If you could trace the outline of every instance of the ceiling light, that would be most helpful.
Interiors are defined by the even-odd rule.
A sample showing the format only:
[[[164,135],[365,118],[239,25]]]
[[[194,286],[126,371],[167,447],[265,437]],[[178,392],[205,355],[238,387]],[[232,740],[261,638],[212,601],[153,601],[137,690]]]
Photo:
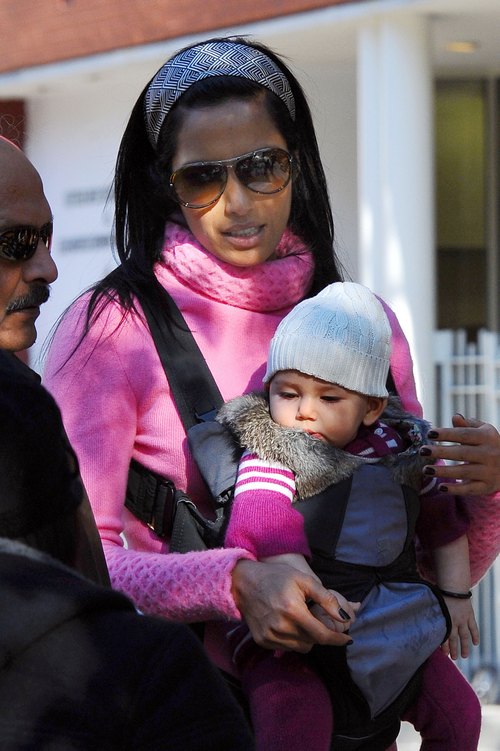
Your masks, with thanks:
[[[475,52],[479,47],[479,43],[474,41],[457,41],[459,40],[449,42],[445,45],[445,49],[450,52],[465,54],[470,54]]]

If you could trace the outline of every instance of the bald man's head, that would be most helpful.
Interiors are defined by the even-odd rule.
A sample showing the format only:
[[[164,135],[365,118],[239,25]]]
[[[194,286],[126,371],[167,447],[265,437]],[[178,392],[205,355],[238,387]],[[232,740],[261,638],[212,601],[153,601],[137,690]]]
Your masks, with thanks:
[[[15,351],[25,349],[32,345],[36,338],[35,322],[39,314],[39,306],[48,299],[50,285],[57,277],[57,270],[50,253],[50,241],[52,234],[52,216],[50,207],[44,193],[42,181],[37,171],[22,151],[7,139],[0,137],[0,348]]]

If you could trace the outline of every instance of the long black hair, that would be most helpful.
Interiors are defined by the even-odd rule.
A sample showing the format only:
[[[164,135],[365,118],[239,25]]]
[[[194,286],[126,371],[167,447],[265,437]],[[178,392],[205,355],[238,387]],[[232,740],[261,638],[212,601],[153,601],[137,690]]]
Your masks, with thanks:
[[[169,193],[168,179],[177,145],[177,137],[186,111],[195,106],[215,106],[230,99],[262,97],[269,114],[286,141],[289,151],[297,156],[298,168],[292,184],[292,202],[289,227],[308,244],[315,260],[315,271],[310,296],[329,284],[342,278],[334,251],[334,228],[326,181],[309,106],[299,82],[280,58],[266,46],[240,37],[222,37],[205,41],[231,41],[259,49],[272,60],[288,80],[295,102],[296,115],[293,121],[286,106],[277,95],[251,80],[230,76],[214,76],[196,82],[179,98],[165,118],[160,130],[156,151],[152,146],[147,135],[144,116],[144,100],[151,81],[144,88],[133,109],[119,148],[114,179],[115,209],[115,243],[121,265],[93,287],[87,312],[87,329],[110,299],[118,300],[125,311],[132,306],[132,290],[138,286],[162,307],[159,285],[154,276],[153,267],[162,250],[165,222],[180,210]]]

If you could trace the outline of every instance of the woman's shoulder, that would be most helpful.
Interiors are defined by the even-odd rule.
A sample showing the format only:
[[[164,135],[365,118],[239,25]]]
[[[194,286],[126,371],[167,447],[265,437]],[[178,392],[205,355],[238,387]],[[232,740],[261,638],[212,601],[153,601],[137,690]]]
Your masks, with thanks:
[[[397,393],[405,409],[419,417],[422,417],[422,408],[418,400],[413,369],[413,361],[408,341],[395,312],[386,301],[377,295],[377,297],[381,303],[387,316],[391,329],[391,358],[390,365],[391,373]]]
[[[49,381],[59,373],[77,372],[92,365],[104,369],[118,366],[119,361],[123,363],[130,358],[143,360],[152,349],[151,338],[139,310],[125,308],[117,300],[107,299],[98,301],[97,306],[89,314],[89,305],[91,298],[91,292],[85,292],[72,303],[60,318],[47,349],[47,355],[44,368],[44,381]]]
[[[140,336],[146,332],[139,303],[135,301],[133,307],[126,307],[117,299],[107,296],[99,297],[96,302],[92,302],[92,292],[88,291],[81,294],[65,311],[58,322],[54,336],[54,340],[66,337],[70,331],[73,342],[75,342],[75,335],[79,335],[83,346],[86,340],[94,346],[104,339],[114,339],[133,335]]]

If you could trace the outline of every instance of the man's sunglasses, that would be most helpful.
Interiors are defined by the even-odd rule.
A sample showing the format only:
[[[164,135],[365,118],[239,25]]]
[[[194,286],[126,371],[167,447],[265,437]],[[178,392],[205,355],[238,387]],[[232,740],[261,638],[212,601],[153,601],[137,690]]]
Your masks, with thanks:
[[[198,162],[187,164],[171,174],[169,183],[173,196],[177,202],[186,207],[197,209],[204,208],[216,202],[224,192],[228,177],[228,169],[232,169],[240,182],[251,191],[261,194],[272,194],[282,191],[288,184],[292,176],[293,157],[285,150],[280,148],[265,148],[226,160]]]
[[[51,221],[39,229],[30,225],[13,227],[0,232],[0,258],[16,262],[28,260],[35,255],[40,239],[44,243],[48,250],[50,250],[53,232],[53,225]]]

